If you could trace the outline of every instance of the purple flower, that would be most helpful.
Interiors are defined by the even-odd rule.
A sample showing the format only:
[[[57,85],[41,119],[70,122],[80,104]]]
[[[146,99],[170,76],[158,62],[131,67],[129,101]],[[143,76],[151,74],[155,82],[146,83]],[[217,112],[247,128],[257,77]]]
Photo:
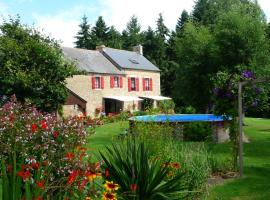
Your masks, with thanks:
[[[263,91],[261,89],[256,87],[255,89],[254,87],[255,91],[255,92],[257,95],[261,93]]]
[[[258,101],[256,100],[255,99],[252,103],[252,107],[257,107],[258,105]]]
[[[242,77],[245,78],[254,78],[255,77],[253,73],[251,71],[245,70],[244,72],[243,70]]]
[[[217,87],[213,89],[213,94],[218,95],[220,90],[220,88],[217,88]]]

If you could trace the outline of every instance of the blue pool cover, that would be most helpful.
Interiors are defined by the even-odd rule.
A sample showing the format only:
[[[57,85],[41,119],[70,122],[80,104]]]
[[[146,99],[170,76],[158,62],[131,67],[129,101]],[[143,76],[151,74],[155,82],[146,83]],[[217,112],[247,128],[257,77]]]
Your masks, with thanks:
[[[129,120],[134,121],[153,122],[220,122],[228,120],[230,120],[232,119],[227,117],[221,116],[217,116],[213,114],[174,114],[170,115],[153,115],[137,116],[130,118],[129,119]]]

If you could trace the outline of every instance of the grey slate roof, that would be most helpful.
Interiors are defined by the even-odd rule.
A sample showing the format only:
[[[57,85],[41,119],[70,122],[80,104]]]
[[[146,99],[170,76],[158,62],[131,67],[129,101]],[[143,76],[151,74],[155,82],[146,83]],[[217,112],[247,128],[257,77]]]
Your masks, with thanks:
[[[142,55],[136,52],[123,50],[115,49],[106,47],[102,49],[105,56],[120,67],[124,69],[134,69],[152,71],[161,71]]]
[[[63,52],[66,57],[70,59],[76,63],[78,68],[87,72],[94,73],[119,74],[123,74],[123,72],[121,71],[106,58],[98,51],[82,49],[76,48],[62,47]]]

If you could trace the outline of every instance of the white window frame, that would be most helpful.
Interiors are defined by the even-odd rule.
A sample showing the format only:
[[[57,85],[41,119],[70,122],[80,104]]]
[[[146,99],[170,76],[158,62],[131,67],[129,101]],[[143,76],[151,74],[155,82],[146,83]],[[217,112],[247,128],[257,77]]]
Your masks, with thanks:
[[[95,89],[100,90],[98,89],[102,89],[102,83],[101,76],[95,76]],[[98,81],[99,79],[99,85],[98,83],[97,79]],[[99,87],[98,88],[98,86],[99,86]]]
[[[120,76],[113,76],[113,88],[117,88],[116,89],[120,88]],[[117,79],[118,80],[117,83],[119,84],[115,85],[116,81],[116,80]]]
[[[145,77],[144,80],[145,87],[145,91],[150,91],[151,90],[150,85],[150,78],[149,77]]]
[[[136,89],[136,77],[130,77],[130,90],[132,91],[136,91],[137,87]],[[132,88],[132,80],[134,80],[134,88]]]

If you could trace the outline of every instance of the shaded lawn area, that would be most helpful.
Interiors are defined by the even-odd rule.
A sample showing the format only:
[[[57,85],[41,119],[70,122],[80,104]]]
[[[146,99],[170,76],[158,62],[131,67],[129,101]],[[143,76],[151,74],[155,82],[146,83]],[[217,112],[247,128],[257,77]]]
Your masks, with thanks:
[[[216,199],[223,200],[227,199],[238,200],[269,200],[270,198],[270,120],[264,119],[247,118],[244,122],[248,125],[244,127],[245,134],[250,138],[250,143],[244,144],[244,177],[240,179],[228,181],[221,185],[216,186],[210,191],[210,195],[208,199]],[[229,146],[221,144],[218,151],[222,150],[228,151]]]

